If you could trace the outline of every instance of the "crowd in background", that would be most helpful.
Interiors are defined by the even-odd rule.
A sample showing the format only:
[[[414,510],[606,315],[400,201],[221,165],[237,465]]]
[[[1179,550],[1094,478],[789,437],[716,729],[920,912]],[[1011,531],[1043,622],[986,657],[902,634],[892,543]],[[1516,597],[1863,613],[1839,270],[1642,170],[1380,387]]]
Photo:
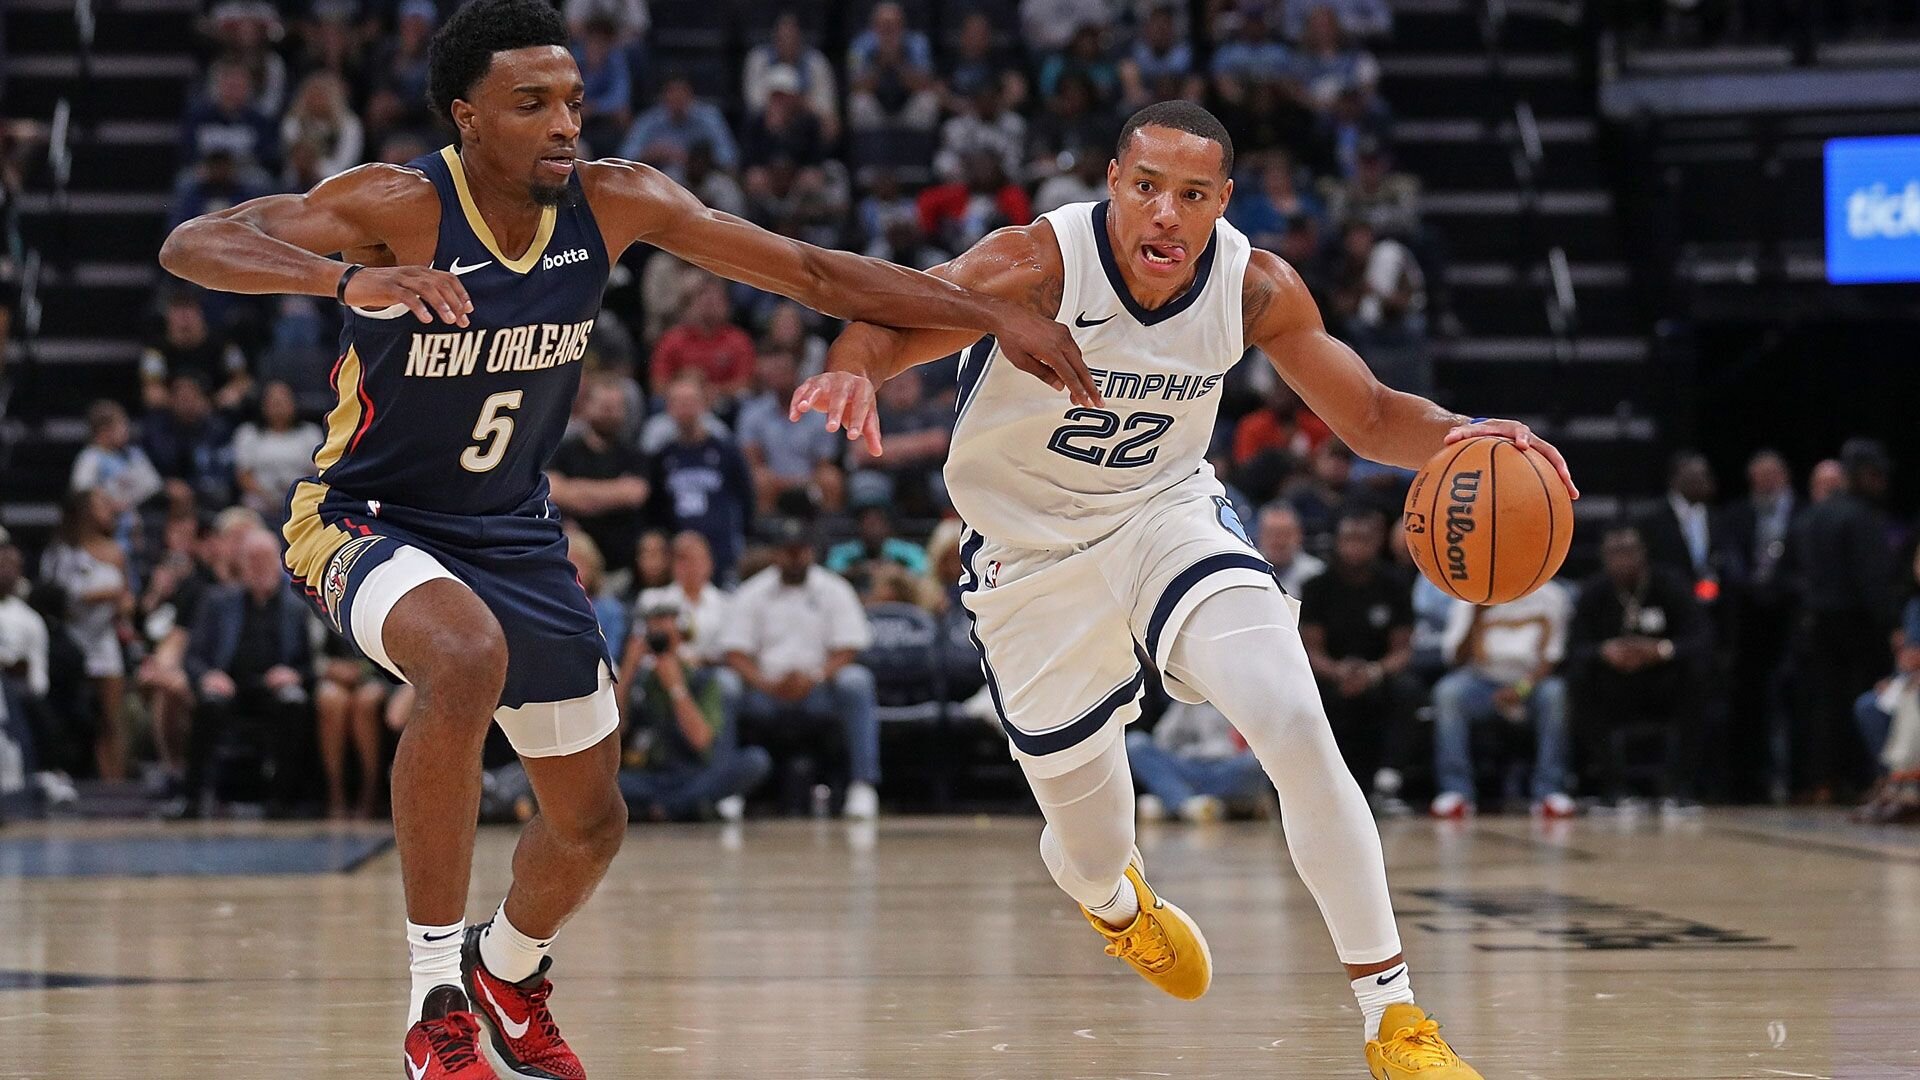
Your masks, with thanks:
[[[1487,611],[1452,602],[1412,573],[1394,524],[1408,474],[1358,460],[1262,361],[1234,369],[1210,457],[1262,552],[1304,607],[1302,630],[1342,751],[1381,812],[1401,812],[1417,792],[1443,817],[1512,799],[1552,815],[1575,812],[1574,796],[1666,799],[1841,798],[1865,787],[1912,694],[1875,683],[1920,666],[1920,625],[1888,652],[1901,587],[1888,569],[1904,541],[1877,511],[1873,448],[1854,447],[1843,479],[1817,471],[1806,499],[1793,498],[1777,458],[1755,473],[1753,497],[1719,508],[1695,458],[1678,463],[1668,513],[1604,538],[1605,573]],[[1402,386],[1418,389],[1439,249],[1420,221],[1420,182],[1393,167],[1391,114],[1367,43],[1391,29],[1378,0],[1211,3],[1202,19],[1148,0],[1022,0],[1016,25],[957,4],[937,27],[922,6],[879,2],[845,27],[797,8],[768,21],[738,58],[658,43],[643,0],[570,0],[564,5],[587,89],[583,155],[617,154],[656,165],[711,204],[787,234],[924,268],[946,260],[992,230],[1074,201],[1102,198],[1115,135],[1129,110],[1168,96],[1204,100],[1235,134],[1241,163],[1228,219],[1298,269],[1336,331]],[[738,817],[750,796],[787,809],[877,813],[885,721],[938,698],[983,721],[993,716],[957,600],[958,532],[940,475],[951,432],[956,360],[927,365],[882,388],[886,454],[870,459],[817,423],[786,420],[792,388],[822,366],[835,326],[793,303],[719,280],[659,252],[634,251],[616,267],[571,425],[548,478],[621,677],[626,794],[641,818]],[[56,541],[32,563],[0,544],[0,716],[27,716],[43,796],[70,802],[73,777],[139,778],[175,814],[253,801],[284,811],[370,816],[411,694],[331,636],[281,584],[276,544],[285,493],[321,441],[339,313],[331,302],[206,294],[174,282],[160,294],[138,388],[93,406]],[[426,46],[443,12],[430,1],[315,0],[284,9],[253,0],[208,9],[206,74],[182,120],[175,222],[267,192],[299,190],[360,161],[406,162],[443,144],[425,105]],[[1266,805],[1267,787],[1224,717],[1154,697],[1155,728],[1132,739],[1144,813],[1206,818]],[[529,813],[525,781],[500,740],[489,746],[488,813]],[[1842,534],[1863,552],[1846,587],[1792,553],[1829,550]]]

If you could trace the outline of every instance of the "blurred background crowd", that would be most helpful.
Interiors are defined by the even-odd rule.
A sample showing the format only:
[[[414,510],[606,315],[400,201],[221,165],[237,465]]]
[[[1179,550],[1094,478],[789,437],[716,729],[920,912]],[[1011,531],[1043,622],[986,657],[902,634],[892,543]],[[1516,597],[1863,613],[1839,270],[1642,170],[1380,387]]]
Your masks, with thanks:
[[[1230,377],[1210,457],[1262,553],[1304,606],[1302,629],[1342,751],[1380,813],[1691,811],[1702,802],[1869,800],[1872,814],[1910,814],[1920,750],[1920,618],[1911,522],[1888,508],[1891,455],[1871,439],[1849,440],[1804,476],[1764,449],[1728,491],[1700,453],[1674,454],[1662,494],[1587,536],[1572,573],[1516,604],[1481,610],[1448,599],[1412,572],[1396,524],[1408,474],[1358,460],[1257,357]],[[676,2],[565,0],[587,96],[582,154],[648,161],[717,207],[792,236],[925,269],[1055,206],[1102,198],[1115,135],[1130,110],[1169,97],[1203,100],[1236,136],[1239,164],[1228,220],[1300,271],[1333,328],[1397,387],[1433,391],[1432,342],[1462,333],[1448,290],[1449,245],[1424,222],[1424,181],[1397,163],[1395,113],[1372,48],[1394,34],[1395,9],[1381,0],[1023,0],[975,5],[913,3],[748,5],[740,38]],[[909,372],[882,389],[886,453],[874,459],[786,409],[796,382],[820,370],[836,325],[785,300],[713,278],[661,252],[637,251],[616,266],[568,437],[548,476],[621,676],[626,793],[638,820],[813,813],[1004,803],[1024,797],[1004,753],[957,596],[959,531],[940,476],[952,423],[956,358]],[[350,653],[285,589],[277,528],[324,428],[340,312],[327,300],[213,295],[170,281],[157,290],[136,386],[98,390],[54,529],[43,541],[0,545],[0,794],[69,811],[379,815],[385,767],[409,710],[409,690]],[[169,224],[271,192],[297,191],[364,161],[403,163],[444,144],[425,106],[426,46],[446,9],[431,0],[222,0],[200,13],[199,62],[178,131]],[[1211,708],[1168,703],[1156,690],[1131,744],[1143,816],[1200,819],[1271,812],[1271,791],[1232,728]],[[1653,42],[1814,33],[1779,5],[1651,5],[1621,17],[1628,40]],[[486,814],[525,817],[531,797],[502,739],[489,746]],[[1854,4],[1835,19],[1900,21],[1897,5]]]

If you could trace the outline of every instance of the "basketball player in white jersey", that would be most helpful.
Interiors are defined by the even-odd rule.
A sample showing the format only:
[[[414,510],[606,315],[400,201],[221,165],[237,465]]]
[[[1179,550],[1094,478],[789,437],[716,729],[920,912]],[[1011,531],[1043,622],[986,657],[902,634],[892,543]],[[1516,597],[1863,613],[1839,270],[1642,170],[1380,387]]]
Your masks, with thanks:
[[[1421,467],[1446,443],[1477,435],[1502,436],[1545,453],[1572,489],[1561,455],[1516,421],[1473,421],[1379,384],[1356,354],[1326,333],[1312,297],[1293,270],[1221,219],[1233,189],[1231,138],[1211,113],[1185,101],[1150,106],[1128,120],[1109,170],[1109,201],[1060,207],[1029,226],[1000,230],[933,274],[1022,304],[1073,327],[1093,385],[1073,385],[1041,365],[1010,361],[989,337],[854,325],[834,344],[826,371],[796,390],[791,415],[814,411],[877,454],[882,446],[874,388],[899,372],[966,347],[946,483],[964,522],[962,591],[999,717],[1048,821],[1040,839],[1044,863],[1117,956],[1166,993],[1195,999],[1210,985],[1210,956],[1198,926],[1148,888],[1134,840],[1134,799],[1123,739],[1152,662],[1176,698],[1211,701],[1235,724],[1276,784],[1294,864],[1318,902],[1363,1013],[1369,1071],[1379,1080],[1479,1080],[1415,1003],[1390,904],[1380,841],[1363,794],[1340,759],[1297,628],[1296,610],[1236,519],[1204,456],[1215,424],[1221,379],[1249,347],[1258,347],[1318,415],[1361,455],[1401,467]]]

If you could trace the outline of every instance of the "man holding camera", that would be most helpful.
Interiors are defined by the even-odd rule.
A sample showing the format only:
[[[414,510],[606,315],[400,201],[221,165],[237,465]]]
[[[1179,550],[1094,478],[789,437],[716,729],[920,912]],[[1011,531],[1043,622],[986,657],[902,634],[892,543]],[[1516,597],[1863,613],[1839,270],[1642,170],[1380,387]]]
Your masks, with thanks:
[[[769,754],[759,747],[738,747],[728,719],[723,688],[716,674],[686,648],[681,629],[683,611],[675,599],[657,594],[643,609],[643,629],[648,655],[643,672],[631,684],[626,702],[625,759],[618,781],[623,796],[635,818],[667,821],[698,819],[710,809],[724,820],[739,820],[744,812],[744,798],[772,768]]]

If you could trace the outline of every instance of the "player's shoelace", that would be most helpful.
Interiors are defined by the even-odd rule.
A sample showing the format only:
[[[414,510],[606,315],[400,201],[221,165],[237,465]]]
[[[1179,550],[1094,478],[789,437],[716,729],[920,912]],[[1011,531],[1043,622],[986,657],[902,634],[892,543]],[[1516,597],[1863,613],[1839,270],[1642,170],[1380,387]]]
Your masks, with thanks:
[[[1149,916],[1140,918],[1138,927],[1119,938],[1110,941],[1105,950],[1108,955],[1134,961],[1152,974],[1162,974],[1174,964],[1175,957],[1171,943],[1156,919]]]
[[[433,1054],[440,1059],[443,1071],[452,1072],[475,1066],[479,1060],[477,1052],[478,1023],[470,1014],[454,1014],[440,1020],[427,1022],[425,1029]]]
[[[1458,1062],[1457,1056],[1439,1035],[1440,1026],[1436,1020],[1426,1019],[1416,1025],[1397,1029],[1391,1038],[1383,1044],[1383,1051],[1388,1052],[1396,1064],[1409,1066],[1446,1065]]]
[[[558,1042],[562,1039],[557,1025],[546,1003],[552,992],[553,986],[551,980],[543,980],[537,988],[523,992],[529,1011],[537,1023],[543,1035],[550,1043]]]

